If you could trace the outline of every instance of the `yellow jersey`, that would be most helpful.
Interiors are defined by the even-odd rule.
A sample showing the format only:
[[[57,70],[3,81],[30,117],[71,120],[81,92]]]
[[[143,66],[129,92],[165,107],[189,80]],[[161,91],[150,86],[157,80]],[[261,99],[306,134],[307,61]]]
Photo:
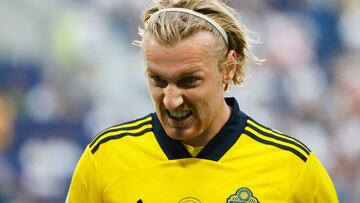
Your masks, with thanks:
[[[182,143],[167,136],[155,112],[127,123],[108,128],[97,135],[86,148],[75,170],[68,193],[67,202],[72,203],[222,203],[279,203],[284,202],[309,203],[313,202],[326,203],[338,203],[335,189],[329,176],[314,154],[303,144],[294,138],[260,124],[242,112],[234,98],[226,98],[227,103],[233,110],[228,121],[215,137],[194,157],[190,154]]]

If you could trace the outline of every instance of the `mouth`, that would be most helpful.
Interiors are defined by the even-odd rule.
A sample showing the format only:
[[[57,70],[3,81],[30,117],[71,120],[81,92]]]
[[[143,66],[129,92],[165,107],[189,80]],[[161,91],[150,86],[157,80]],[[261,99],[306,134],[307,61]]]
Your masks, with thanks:
[[[192,113],[191,111],[172,111],[166,110],[167,113],[169,117],[173,119],[178,121],[183,120],[189,117]]]

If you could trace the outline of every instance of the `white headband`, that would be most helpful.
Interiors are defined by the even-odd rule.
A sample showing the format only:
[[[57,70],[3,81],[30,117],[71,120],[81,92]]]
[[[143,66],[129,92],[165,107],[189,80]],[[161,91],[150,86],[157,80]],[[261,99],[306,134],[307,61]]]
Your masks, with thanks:
[[[203,19],[210,23],[213,27],[217,29],[225,41],[228,46],[228,37],[225,31],[217,22],[205,15],[195,11],[189,9],[181,8],[164,8],[166,9],[162,9],[156,12],[151,16],[149,20],[155,16],[161,13],[166,12],[180,12],[190,14]]]

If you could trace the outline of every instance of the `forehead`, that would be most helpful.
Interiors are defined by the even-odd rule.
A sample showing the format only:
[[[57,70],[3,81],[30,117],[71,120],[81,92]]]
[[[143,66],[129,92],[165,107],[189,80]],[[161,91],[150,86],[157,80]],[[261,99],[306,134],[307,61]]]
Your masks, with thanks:
[[[145,58],[145,62],[148,69],[152,70],[162,69],[166,66],[166,72],[171,71],[172,68],[185,69],[193,67],[205,66],[204,67],[217,63],[215,47],[215,39],[211,33],[205,32],[200,32],[188,38],[187,38],[176,44],[171,46],[166,46],[162,45],[155,40],[152,36],[146,36],[143,45]]]

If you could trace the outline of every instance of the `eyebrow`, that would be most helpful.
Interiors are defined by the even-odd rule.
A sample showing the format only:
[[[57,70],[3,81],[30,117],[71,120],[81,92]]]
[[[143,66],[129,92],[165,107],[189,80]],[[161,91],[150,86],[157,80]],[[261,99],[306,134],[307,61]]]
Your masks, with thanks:
[[[190,68],[189,68],[185,71],[180,73],[177,77],[185,76],[190,75],[197,72],[204,72],[204,69],[201,67],[192,67]],[[155,71],[150,67],[149,66],[146,68],[146,72],[151,74],[155,74],[161,76],[163,75]]]

